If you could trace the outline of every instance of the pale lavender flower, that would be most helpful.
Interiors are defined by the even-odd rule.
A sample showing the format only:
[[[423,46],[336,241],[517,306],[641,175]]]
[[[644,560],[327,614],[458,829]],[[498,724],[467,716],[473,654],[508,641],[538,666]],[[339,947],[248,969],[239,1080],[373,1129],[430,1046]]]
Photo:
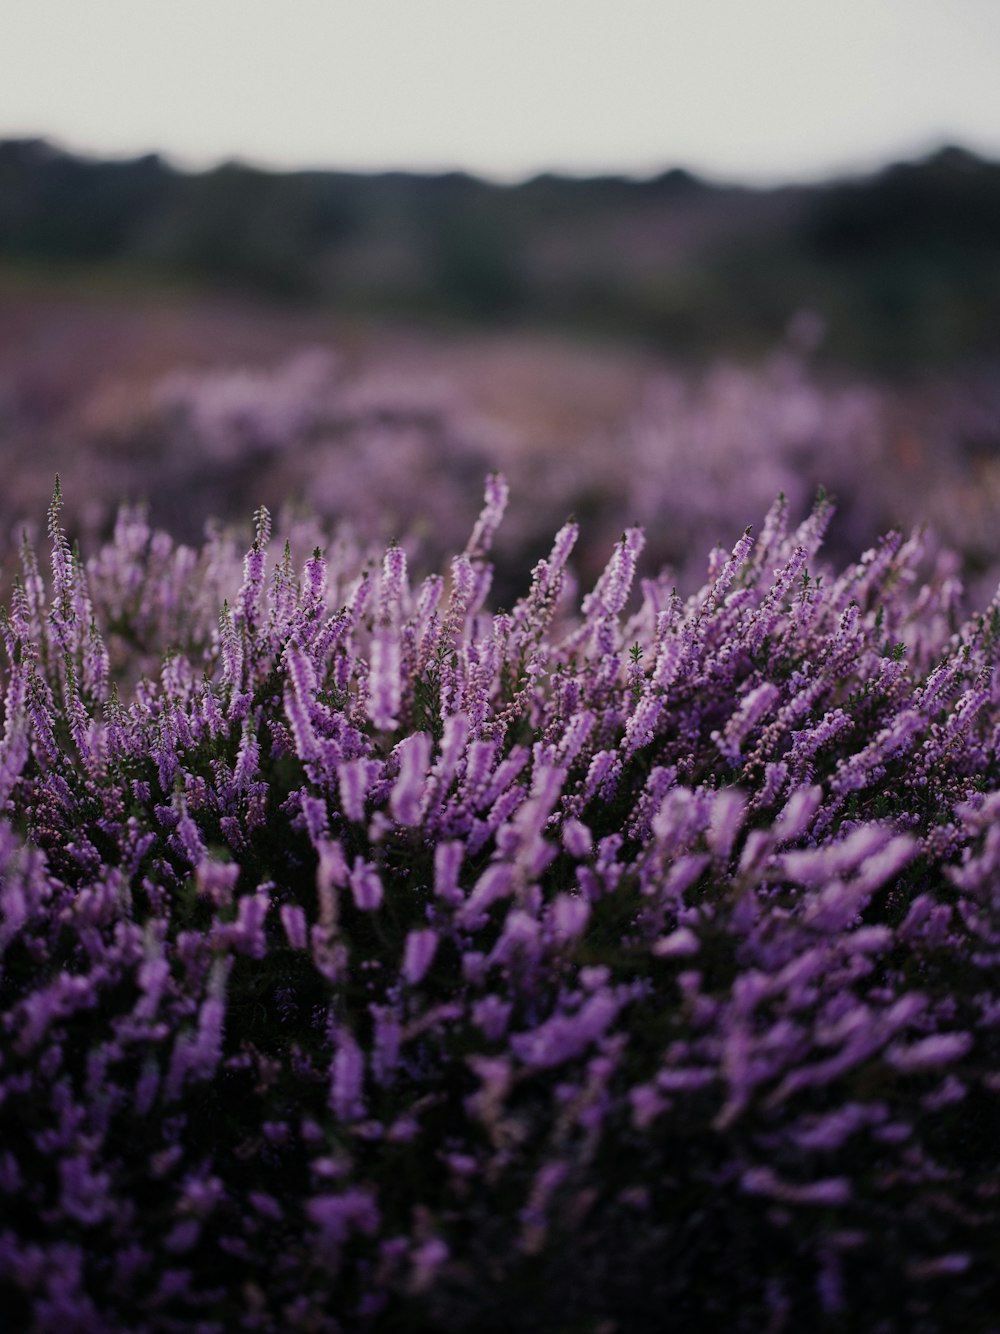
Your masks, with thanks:
[[[253,628],[257,621],[264,590],[265,577],[265,553],[261,542],[257,539],[244,559],[244,579],[237,598],[237,619]]]
[[[734,788],[725,788],[717,793],[713,802],[710,820],[705,835],[707,843],[713,854],[722,862],[728,862],[731,855],[734,842],[746,818],[747,799],[744,793]]]
[[[823,797],[822,788],[817,785],[804,785],[794,789],[773,825],[773,835],[776,844],[792,843],[804,835],[821,804]]]
[[[473,1022],[480,1028],[489,1042],[499,1042],[506,1033],[513,1006],[509,1001],[505,1001],[495,994],[491,994],[474,1003],[471,1013]]]
[[[494,903],[510,894],[513,888],[513,868],[503,863],[497,863],[487,867],[478,878],[469,895],[456,914],[457,920],[464,925],[475,925],[485,920],[487,911]]]
[[[396,730],[402,695],[401,656],[398,632],[390,625],[379,625],[372,636],[368,707],[368,716],[377,728],[384,730]]]
[[[316,684],[314,669],[308,657],[297,644],[290,643],[285,651],[285,663],[290,686],[285,692],[285,709],[300,757],[307,761],[314,758],[318,749],[318,743],[312,713],[315,700]]]
[[[371,1005],[373,1023],[372,1074],[378,1084],[385,1085],[390,1084],[399,1065],[402,1028],[398,1014],[393,1007],[382,1005]]]
[[[420,822],[422,804],[425,794],[432,744],[431,738],[426,733],[414,733],[402,740],[396,748],[399,764],[399,772],[390,797],[390,809],[394,819],[401,825],[415,826]]]
[[[551,928],[555,939],[564,943],[570,942],[580,936],[584,930],[591,915],[591,906],[586,900],[576,895],[559,893],[553,901],[550,914]]]
[[[608,991],[599,991],[585,1002],[574,1015],[556,1014],[531,1031],[512,1035],[510,1046],[515,1055],[527,1065],[536,1068],[549,1068],[574,1059],[603,1034],[621,1009],[622,1001]]]
[[[598,794],[606,798],[611,795],[620,767],[621,760],[613,750],[603,750],[594,755],[588,770],[583,792],[584,802],[589,801]]]
[[[886,1058],[889,1064],[903,1073],[921,1072],[949,1064],[966,1055],[973,1045],[973,1038],[968,1032],[951,1032],[933,1035],[909,1044],[895,1044],[886,1051]]]
[[[503,518],[509,496],[509,488],[506,480],[501,473],[493,473],[487,477],[485,491],[485,503],[466,546],[465,555],[471,559],[481,559],[488,554],[492,546],[495,534]]]
[[[345,818],[354,823],[363,823],[365,816],[365,801],[375,766],[372,761],[365,758],[356,758],[345,762],[339,767],[337,777],[341,805]]]
[[[599,609],[606,617],[616,617],[625,606],[634,579],[636,563],[645,543],[645,534],[641,528],[629,528],[615,548],[610,562],[592,594],[584,602],[584,613]]]
[[[306,916],[301,906],[294,904],[282,904],[280,910],[280,916],[289,945],[292,949],[305,951],[308,947],[308,928]]]
[[[563,843],[568,853],[573,857],[580,860],[589,856],[593,848],[593,837],[590,829],[579,820],[572,818],[565,820],[562,826],[562,835]]]
[[[459,874],[465,851],[462,841],[453,840],[440,842],[436,845],[434,853],[434,866],[435,870],[434,889],[436,895],[448,903],[457,905],[462,902],[463,894],[458,884]]]
[[[780,690],[770,682],[763,682],[752,689],[743,699],[722,733],[714,732],[712,736],[721,753],[730,764],[737,765],[743,760],[742,749],[746,737],[751,733],[780,697]]]
[[[676,929],[666,936],[655,942],[652,948],[652,953],[658,957],[670,958],[675,957],[688,957],[698,953],[701,947],[697,936],[687,927],[681,926]]]
[[[259,742],[248,724],[244,724],[243,735],[234,772],[234,779],[238,793],[244,793],[256,778],[259,772],[260,750]]]
[[[239,689],[242,682],[243,670],[243,654],[242,645],[227,601],[224,601],[219,620],[219,640],[223,671],[223,682],[235,689]]]
[[[352,1034],[347,1029],[340,1029],[336,1039],[336,1049],[331,1068],[329,1106],[338,1120],[345,1121],[359,1119],[365,1114],[365,1102],[363,1092],[365,1062],[362,1051]]]
[[[355,860],[349,879],[355,906],[362,911],[376,911],[382,903],[384,890],[377,869],[359,856]]]
[[[972,1265],[972,1256],[963,1252],[951,1252],[908,1265],[906,1272],[910,1279],[921,1281],[932,1278],[945,1277],[965,1273]]]
[[[223,863],[210,858],[202,858],[196,868],[196,880],[199,894],[203,895],[218,907],[226,907],[231,903],[240,872],[240,866],[235,863]]]
[[[432,963],[439,944],[439,938],[437,932],[429,928],[423,928],[409,932],[406,938],[401,974],[405,981],[411,985],[416,985],[422,980]]]
[[[549,817],[561,794],[566,775],[564,770],[556,766],[543,765],[535,768],[529,793],[527,799],[520,803],[509,825],[498,828],[497,845],[502,854],[511,858],[532,878],[538,875],[555,854],[555,849],[541,836]]]
[[[270,895],[266,887],[261,886],[254,895],[244,895],[239,900],[236,921],[230,924],[216,925],[213,929],[213,939],[225,944],[237,952],[259,960],[267,953],[265,923],[270,904]]]
[[[60,1183],[60,1207],[65,1216],[86,1227],[93,1227],[101,1222],[112,1212],[113,1206],[109,1196],[110,1176],[106,1173],[94,1173],[87,1157],[82,1155],[61,1158],[58,1164]]]
[[[435,810],[439,808],[453,781],[468,742],[470,731],[470,720],[465,713],[457,713],[448,717],[444,723],[440,755],[430,772],[432,798]]]
[[[302,610],[305,614],[316,613],[321,609],[325,602],[327,578],[327,563],[318,547],[306,562],[304,568]]]
[[[398,546],[394,545],[388,549],[383,560],[382,573],[377,619],[383,625],[394,623],[400,615],[408,597],[407,564],[405,552]]]
[[[649,744],[653,739],[656,727],[663,710],[663,699],[653,696],[644,696],[639,702],[628,720],[623,740],[624,754],[628,759],[638,750]]]
[[[450,1248],[441,1237],[433,1237],[421,1243],[412,1253],[412,1276],[410,1282],[410,1290],[415,1293],[423,1292],[433,1284],[438,1271],[450,1257]]]
[[[703,605],[706,612],[711,612],[717,607],[728,590],[740,569],[747,561],[753,546],[750,528],[747,528],[716,576],[708,592]]]
[[[850,1184],[846,1179],[838,1177],[823,1179],[799,1186],[781,1181],[769,1167],[759,1167],[746,1170],[741,1179],[741,1188],[747,1193],[764,1195],[789,1203],[829,1207],[848,1203],[852,1193]]]
[[[351,1189],[337,1195],[321,1195],[312,1197],[306,1204],[306,1214],[317,1230],[318,1247],[324,1262],[336,1272],[343,1244],[352,1232],[356,1231],[368,1236],[374,1236],[378,1230],[380,1215],[375,1198],[370,1191]]]
[[[515,907],[507,913],[499,938],[488,956],[490,966],[496,965],[509,966],[518,961],[532,965],[538,961],[541,951],[541,925],[532,913]]]

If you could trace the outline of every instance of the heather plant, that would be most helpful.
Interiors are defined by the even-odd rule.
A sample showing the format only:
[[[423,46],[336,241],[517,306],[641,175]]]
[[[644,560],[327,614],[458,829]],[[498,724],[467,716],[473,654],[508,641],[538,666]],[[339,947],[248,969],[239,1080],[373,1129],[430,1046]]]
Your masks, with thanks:
[[[679,1330],[996,1330],[1000,1173],[995,1132],[1000,1091],[1000,865],[996,659],[1000,598],[968,618],[951,568],[923,563],[923,537],[890,534],[838,573],[819,554],[833,506],[822,496],[798,525],[779,498],[759,529],[710,554],[704,585],[684,599],[665,576],[642,575],[643,531],[627,529],[591,589],[578,601],[569,572],[578,528],[565,524],[510,609],[490,609],[491,547],[508,498],[496,474],[471,537],[442,572],[416,576],[399,545],[371,562],[346,542],[305,555],[276,540],[262,508],[245,554],[217,532],[199,550],[177,544],[125,510],[109,543],[85,559],[65,535],[58,489],[50,513],[47,569],[27,544],[6,614],[0,783],[0,1286],[9,1327],[33,1330]]]

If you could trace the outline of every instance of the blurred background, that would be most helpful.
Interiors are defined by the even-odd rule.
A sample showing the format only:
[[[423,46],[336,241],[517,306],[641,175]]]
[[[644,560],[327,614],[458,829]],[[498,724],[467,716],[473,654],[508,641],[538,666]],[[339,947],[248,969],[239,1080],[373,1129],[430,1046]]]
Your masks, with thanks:
[[[887,527],[925,521],[977,588],[996,578],[1000,554],[1000,9],[993,0],[843,0],[836,8],[807,0],[476,1],[182,0],[167,6],[154,0],[10,0],[4,11],[0,72],[0,555],[42,518],[58,470],[73,527],[86,539],[106,533],[120,501],[146,499],[157,523],[194,542],[210,518],[244,525],[257,504],[346,526],[363,543],[400,538],[432,566],[466,541],[487,469],[502,467],[512,483],[512,509],[499,543],[500,589],[506,592],[571,511],[584,525],[581,572],[590,578],[626,522],[647,524],[650,564],[668,563],[686,588],[699,578],[713,543],[732,544],[782,490],[800,515],[820,482],[839,499],[830,556],[850,559]]]

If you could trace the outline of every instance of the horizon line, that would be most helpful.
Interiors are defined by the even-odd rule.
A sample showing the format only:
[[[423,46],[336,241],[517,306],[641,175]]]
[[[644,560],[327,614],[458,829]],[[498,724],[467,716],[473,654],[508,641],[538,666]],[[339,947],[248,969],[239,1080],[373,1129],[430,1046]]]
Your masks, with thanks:
[[[201,157],[162,148],[107,150],[75,144],[67,137],[51,133],[14,130],[0,132],[0,144],[36,144],[59,155],[96,163],[124,163],[155,159],[180,176],[202,176],[231,166],[272,176],[335,175],[368,178],[395,176],[429,179],[460,177],[494,188],[517,188],[548,178],[576,183],[614,181],[642,186],[675,175],[714,189],[774,190],[817,187],[867,179],[899,166],[924,164],[951,152],[989,164],[1000,164],[1000,153],[944,134],[923,137],[889,153],[843,161],[818,170],[786,173],[759,172],[740,175],[681,162],[581,168],[545,163],[514,171],[493,171],[445,161],[417,165],[386,162],[348,166],[304,160],[295,164],[238,152]]]

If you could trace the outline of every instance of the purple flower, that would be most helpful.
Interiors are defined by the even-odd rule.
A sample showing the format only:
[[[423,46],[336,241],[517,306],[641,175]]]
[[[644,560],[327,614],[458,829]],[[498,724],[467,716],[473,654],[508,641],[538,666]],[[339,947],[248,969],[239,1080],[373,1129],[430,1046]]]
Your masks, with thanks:
[[[589,1045],[603,1034],[616,1017],[621,1007],[621,1001],[608,991],[599,991],[585,1002],[574,1015],[556,1014],[532,1031],[512,1035],[510,1046],[515,1055],[527,1065],[536,1068],[547,1068],[562,1064],[579,1056]]]
[[[399,761],[399,773],[390,797],[390,809],[394,819],[401,825],[414,826],[420,822],[422,803],[425,795],[432,741],[425,733],[414,733],[403,740],[396,749]]]
[[[569,942],[580,936],[586,927],[591,914],[591,908],[587,900],[575,895],[559,893],[553,902],[551,912],[551,925],[554,936],[560,942]]]
[[[370,912],[378,909],[383,900],[383,887],[377,869],[358,856],[350,873],[349,881],[355,905],[361,911]]]
[[[973,1037],[965,1031],[935,1034],[909,1044],[895,1044],[886,1051],[886,1058],[890,1065],[903,1073],[920,1072],[950,1064],[966,1055],[973,1045]]]
[[[335,1116],[342,1121],[359,1119],[366,1112],[363,1090],[365,1065],[363,1053],[353,1036],[347,1029],[338,1031],[335,1053],[331,1068],[329,1105]]]
[[[505,479],[500,473],[492,473],[486,479],[485,503],[465,549],[465,555],[472,559],[482,558],[490,552],[495,534],[502,520],[509,497],[509,489]]]
[[[434,893],[446,902],[455,905],[462,903],[463,895],[458,882],[465,851],[463,842],[455,840],[450,840],[437,843],[434,853]]]
[[[591,854],[593,847],[593,840],[591,830],[580,821],[572,818],[565,821],[562,827],[562,836],[564,845],[571,856],[577,859],[583,859]]]
[[[375,726],[382,730],[395,730],[402,697],[401,656],[398,634],[390,625],[379,625],[372,636],[368,715]]]
[[[323,1260],[335,1270],[339,1262],[341,1247],[351,1233],[355,1231],[371,1237],[378,1231],[380,1216],[375,1197],[368,1191],[352,1189],[337,1195],[320,1195],[312,1197],[306,1204],[306,1214],[317,1230],[318,1247]]]
[[[306,950],[308,946],[308,932],[307,923],[304,911],[298,904],[283,904],[280,909],[280,916],[290,948],[298,950]]]
[[[655,943],[651,952],[658,957],[688,957],[697,953],[700,949],[700,943],[696,935],[689,928],[681,926]]]
[[[850,1184],[845,1178],[827,1178],[799,1186],[781,1181],[770,1168],[760,1167],[747,1170],[742,1176],[741,1187],[746,1193],[764,1195],[788,1203],[813,1205],[824,1207],[836,1206],[848,1202],[852,1194]]]
[[[417,985],[424,977],[431,965],[439,944],[439,937],[433,929],[424,928],[409,932],[406,938],[401,973],[405,981],[411,985]]]

